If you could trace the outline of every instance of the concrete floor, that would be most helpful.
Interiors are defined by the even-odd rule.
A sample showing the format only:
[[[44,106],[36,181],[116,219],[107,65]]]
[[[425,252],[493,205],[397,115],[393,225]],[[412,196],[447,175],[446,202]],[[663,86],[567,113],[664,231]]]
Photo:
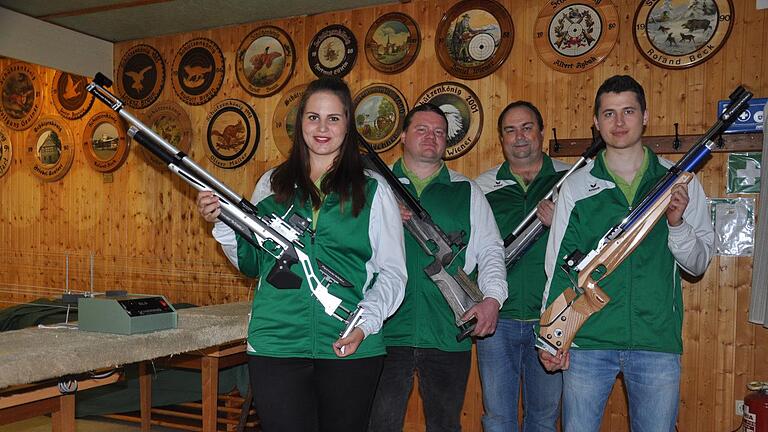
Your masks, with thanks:
[[[97,419],[90,418],[86,419],[76,419],[76,432],[134,432],[140,430],[139,423],[134,423],[122,422],[105,419]],[[51,432],[51,422],[50,417],[44,416],[40,416],[29,419],[5,425],[0,426],[0,432]],[[152,426],[151,432],[170,432],[179,430],[156,426]]]

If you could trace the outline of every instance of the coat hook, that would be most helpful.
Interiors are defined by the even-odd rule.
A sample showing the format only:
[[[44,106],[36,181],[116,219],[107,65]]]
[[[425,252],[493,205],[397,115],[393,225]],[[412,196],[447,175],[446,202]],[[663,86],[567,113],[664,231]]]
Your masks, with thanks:
[[[559,152],[560,148],[560,145],[557,139],[556,130],[556,128],[552,128],[554,144],[554,151],[555,153]]]
[[[673,148],[674,150],[678,150],[681,146],[681,142],[679,137],[678,130],[679,123],[675,122],[677,123],[674,123],[675,133],[675,138],[673,144]]]

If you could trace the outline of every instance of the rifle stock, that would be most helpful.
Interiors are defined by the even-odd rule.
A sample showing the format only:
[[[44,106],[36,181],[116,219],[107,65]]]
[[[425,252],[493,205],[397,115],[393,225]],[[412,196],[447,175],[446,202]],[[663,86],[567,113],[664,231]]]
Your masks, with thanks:
[[[566,263],[560,268],[568,274],[572,268],[579,272],[575,287],[567,289],[546,308],[540,319],[540,331],[536,343],[536,347],[555,355],[558,351],[567,352],[578,331],[589,317],[604,307],[611,299],[598,284],[621,264],[638,246],[664,214],[670,201],[673,186],[680,184],[687,185],[693,178],[692,172],[703,163],[715,145],[715,138],[723,133],[747,107],[753,93],[740,86],[729,97],[731,102],[715,123],[645,196],[639,204],[616,226],[610,229],[602,238],[595,249],[585,255],[576,250],[565,258]]]

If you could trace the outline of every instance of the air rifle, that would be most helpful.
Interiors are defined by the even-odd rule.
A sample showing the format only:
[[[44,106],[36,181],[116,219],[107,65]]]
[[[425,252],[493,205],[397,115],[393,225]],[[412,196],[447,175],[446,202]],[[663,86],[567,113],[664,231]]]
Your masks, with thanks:
[[[543,234],[548,229],[536,216],[536,208],[534,208],[504,240],[505,250],[505,263],[507,268],[511,268],[530,248]],[[604,144],[601,137],[595,130],[593,125],[592,129],[593,137],[592,144],[584,152],[579,159],[553,187],[541,201],[548,200],[556,201],[557,193],[559,189],[567,178],[574,172],[586,164],[588,160],[594,157]]]
[[[365,140],[361,140],[367,152],[366,162],[374,170],[383,176],[395,193],[398,201],[412,212],[412,217],[404,222],[404,226],[411,234],[424,251],[435,259],[423,270],[436,285],[447,302],[453,312],[456,325],[460,328],[460,333],[456,337],[457,341],[461,341],[471,334],[477,322],[475,317],[467,321],[461,319],[471,307],[483,300],[483,294],[461,268],[453,276],[446,270],[460,251],[467,246],[463,241],[464,231],[447,234],[438,226],[434,223],[430,215],[404,186],[370,145]]]
[[[332,283],[351,288],[351,283],[317,259],[317,265],[322,275],[322,279],[317,276],[300,240],[301,236],[307,231],[311,232],[309,220],[295,213],[288,220],[275,214],[268,216],[258,215],[256,206],[233,191],[195,163],[192,159],[169,143],[126,110],[122,101],[106,89],[112,85],[111,80],[98,72],[93,80],[85,89],[125,119],[129,125],[128,133],[131,138],[146,148],[155,156],[161,160],[175,173],[198,191],[210,191],[219,199],[221,212],[218,218],[254,246],[261,248],[275,258],[277,262],[265,279],[276,288],[299,289],[303,278],[290,270],[293,265],[298,264],[313,296],[321,303],[326,314],[347,324],[340,334],[344,338],[362,321],[362,308],[358,307],[353,311],[343,308],[341,299],[329,293],[328,288]]]
[[[740,86],[730,96],[730,104],[714,124],[644,197],[640,203],[618,224],[610,229],[601,239],[595,249],[586,254],[577,250],[566,256],[561,269],[571,277],[571,270],[577,270],[578,276],[573,288],[568,288],[547,307],[540,319],[540,331],[536,343],[537,348],[544,350],[555,356],[558,350],[567,352],[577,332],[588,318],[607,304],[611,299],[598,284],[618,267],[625,258],[631,254],[665,213],[670,200],[673,186],[690,182],[693,177],[692,172],[703,163],[715,146],[715,141],[747,107],[752,93]]]

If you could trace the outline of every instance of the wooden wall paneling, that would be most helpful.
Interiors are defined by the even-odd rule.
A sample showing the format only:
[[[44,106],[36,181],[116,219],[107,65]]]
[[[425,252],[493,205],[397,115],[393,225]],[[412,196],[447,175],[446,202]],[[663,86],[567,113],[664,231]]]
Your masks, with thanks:
[[[681,134],[702,134],[713,122],[718,99],[725,99],[737,84],[746,83],[759,97],[768,94],[768,43],[767,10],[757,11],[753,0],[734,0],[735,19],[731,36],[720,51],[707,62],[685,70],[668,70],[652,65],[637,51],[632,34],[636,1],[614,0],[620,15],[620,33],[616,46],[601,65],[576,75],[556,72],[540,61],[532,42],[533,25],[543,2],[503,1],[515,23],[515,40],[510,56],[494,74],[478,80],[462,81],[447,74],[437,61],[434,45],[435,32],[442,16],[457,0],[438,2],[415,0],[411,2],[235,26],[120,43],[115,46],[115,64],[131,46],[146,42],[161,51],[168,73],[159,101],[179,101],[172,88],[170,70],[177,51],[187,40],[202,36],[215,40],[225,54],[226,72],[223,87],[213,101],[197,107],[178,102],[189,113],[193,129],[192,159],[247,198],[259,176],[282,160],[271,133],[272,114],[283,92],[267,98],[255,98],[241,88],[234,72],[235,52],[245,35],[260,25],[273,24],[286,30],[296,45],[296,70],[284,90],[316,78],[307,65],[307,46],[317,31],[329,24],[344,23],[354,32],[358,42],[358,61],[346,79],[354,93],[373,81],[390,83],[402,91],[411,107],[424,90],[441,81],[461,81],[479,95],[484,109],[483,135],[468,155],[447,164],[473,178],[502,160],[496,129],[497,114],[511,100],[526,99],[538,105],[544,115],[546,140],[556,126],[559,139],[590,137],[594,92],[605,79],[616,73],[631,74],[646,87],[651,118],[646,135],[673,135],[676,121]],[[49,268],[10,268],[0,278],[0,302],[26,301],[43,294],[48,284],[63,290],[63,253],[72,253],[70,287],[87,289],[89,253],[102,260],[97,284],[123,286],[136,292],[154,289],[174,300],[203,304],[248,299],[254,283],[238,275],[210,236],[211,226],[200,219],[194,205],[195,191],[173,175],[144,161],[135,144],[126,163],[115,172],[111,184],[86,164],[80,144],[85,123],[94,114],[107,109],[97,101],[85,118],[67,123],[77,144],[73,167],[63,180],[47,184],[31,175],[24,132],[9,131],[15,148],[11,170],[0,178],[0,239],[3,255],[23,253]],[[768,379],[768,332],[746,321],[751,278],[751,258],[715,258],[701,280],[684,282],[685,319],[684,324],[679,430],[733,430],[740,420],[733,415],[734,399],[743,399],[747,381]],[[238,98],[254,106],[262,128],[259,148],[250,163],[233,170],[220,169],[207,160],[205,137],[206,117],[215,103],[225,98]],[[423,40],[417,60],[406,70],[390,76],[370,68],[364,53],[364,37],[375,18],[392,11],[405,12],[417,21]],[[623,381],[618,381],[607,404],[602,431],[629,431]],[[698,174],[708,196],[724,197],[726,154],[716,154]],[[480,382],[473,367],[463,412],[464,431],[479,431],[482,410]],[[406,417],[406,430],[424,430],[424,420],[416,388]],[[400,145],[382,155],[387,162],[393,162],[402,152]],[[37,67],[45,82],[46,93],[55,71]],[[47,95],[42,114],[58,116]],[[2,284],[29,287],[12,292]],[[13,62],[0,58],[0,68]]]
[[[738,276],[738,267],[739,259],[735,257],[720,257],[721,267],[725,270],[721,275],[717,293],[718,311],[716,334],[717,340],[715,369],[721,372],[715,376],[714,409],[714,424],[718,430],[725,430],[729,428],[731,419],[734,413],[733,409],[734,393],[734,351],[736,328],[736,292]]]
[[[734,378],[732,386],[733,394],[731,399],[724,398],[725,425],[727,430],[734,430],[741,422],[741,418],[735,415],[735,411],[728,404],[735,400],[742,400],[747,393],[746,384],[753,380],[764,379],[768,378],[767,374],[761,374],[758,368],[766,362],[755,360],[767,358],[758,356],[756,346],[760,345],[752,342],[756,340],[756,333],[768,333],[760,330],[758,326],[740,318],[748,315],[752,277],[752,271],[751,258],[739,258],[737,265],[738,273],[736,292],[736,301],[734,347],[734,352],[733,356],[734,364],[733,370]]]

